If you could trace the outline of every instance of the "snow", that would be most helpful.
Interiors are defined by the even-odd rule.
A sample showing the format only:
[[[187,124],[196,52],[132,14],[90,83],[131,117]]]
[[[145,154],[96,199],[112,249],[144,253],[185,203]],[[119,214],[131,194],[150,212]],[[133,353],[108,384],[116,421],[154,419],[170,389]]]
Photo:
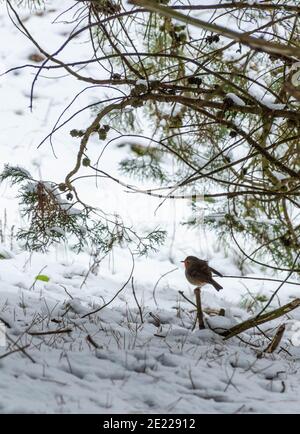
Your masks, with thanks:
[[[145,86],[147,87],[148,85],[147,81],[142,79],[140,79],[136,81],[136,85],[140,85]]]
[[[241,306],[241,297],[248,292],[241,283],[231,279],[222,279],[224,290],[219,294],[209,287],[203,289],[203,308],[225,309],[225,317],[205,315],[208,327],[204,330],[193,329],[195,315],[191,305],[178,294],[178,290],[184,290],[185,295],[192,299],[192,288],[188,288],[181,269],[162,280],[156,291],[157,307],[153,298],[153,287],[162,270],[170,268],[169,262],[151,258],[146,268],[144,259],[137,259],[135,275],[135,290],[142,312],[142,321],[129,284],[111,305],[90,316],[85,315],[109,302],[125,280],[126,259],[122,250],[115,252],[115,271],[108,258],[103,261],[98,277],[91,273],[82,287],[89,266],[87,254],[67,260],[56,254],[49,255],[19,253],[13,258],[0,261],[0,317],[12,327],[6,329],[9,339],[17,340],[20,347],[30,346],[25,350],[30,357],[18,352],[0,360],[1,384],[0,413],[75,413],[96,412],[101,413],[124,412],[162,413],[245,412],[298,412],[299,383],[295,376],[300,357],[299,338],[300,311],[294,311],[287,323],[287,331],[281,345],[292,355],[283,352],[257,359],[257,355],[269,342],[254,330],[250,330],[242,335],[243,341],[254,345],[250,347],[236,338],[226,341],[212,330],[221,331],[251,316]],[[267,295],[275,289],[272,282],[253,281],[248,287],[254,296],[259,293]],[[299,292],[293,285],[287,285],[280,302],[288,301]],[[44,272],[50,279],[48,283],[39,281],[32,286],[35,276],[46,266]],[[59,334],[46,335],[30,334],[68,329],[73,331]],[[264,332],[272,333],[283,318],[268,325]],[[221,262],[215,261],[213,265],[221,270]],[[0,356],[7,352],[7,348],[1,348]],[[290,336],[297,345],[289,343]],[[92,337],[93,345],[86,339]]]
[[[269,101],[271,100],[266,98],[261,100],[260,100],[266,107],[272,110],[282,110],[286,108],[286,104],[275,103],[271,101]]]
[[[234,104],[241,106],[245,106],[246,105],[242,99],[235,94],[233,93],[227,93],[226,96],[226,98],[228,98],[232,100]]]
[[[263,88],[259,86],[255,83],[251,84],[251,85],[248,90],[249,94],[262,104],[266,106],[268,108],[272,110],[282,110],[286,108],[286,104],[274,103],[275,98],[273,95],[269,95]],[[257,81],[260,82],[266,86],[266,85],[261,79]]]
[[[11,233],[13,226],[18,226],[21,221],[16,200],[17,188],[11,188],[4,184],[0,186],[0,305],[0,317],[6,325],[6,346],[0,347],[0,413],[238,413],[255,413],[299,412],[300,374],[300,308],[262,328],[271,338],[279,324],[286,323],[286,330],[281,345],[283,350],[257,358],[270,341],[254,329],[226,341],[217,333],[256,314],[262,307],[261,296],[268,298],[278,288],[279,282],[242,279],[240,259],[233,249],[228,254],[219,246],[217,237],[202,227],[191,232],[178,224],[181,220],[191,214],[187,202],[167,202],[155,213],[159,200],[141,195],[129,195],[110,181],[99,181],[98,189],[91,180],[78,183],[78,192],[89,202],[108,212],[116,212],[124,216],[126,223],[144,227],[145,222],[174,229],[164,246],[146,258],[135,258],[134,287],[140,310],[135,300],[130,281],[113,301],[109,303],[128,279],[132,255],[125,249],[116,249],[100,262],[98,274],[92,273],[93,255],[86,252],[77,255],[69,250],[67,245],[56,246],[47,254],[22,252]],[[20,69],[19,73],[0,77],[1,128],[0,133],[1,163],[19,164],[36,179],[47,179],[62,182],[67,170],[72,169],[78,143],[67,133],[73,127],[80,128],[90,120],[90,112],[82,113],[70,127],[62,128],[53,138],[55,156],[48,144],[36,149],[41,140],[47,135],[62,111],[83,85],[69,78],[53,79],[39,78],[36,89],[33,113],[28,108],[32,71]],[[193,288],[186,282],[181,262],[188,253],[209,260],[210,265],[225,275],[236,275],[240,278],[216,278],[224,288],[219,294],[209,285],[202,289],[202,302],[204,311],[225,309],[225,317],[205,313],[206,330],[195,329],[195,308],[181,296],[178,291],[193,301]],[[6,68],[28,63],[28,56],[34,51],[29,42],[12,26],[3,7],[0,11],[0,37],[7,42],[0,49],[0,59],[5,59]],[[58,7],[42,17],[22,12],[35,34],[39,34],[52,53],[61,43],[65,30],[65,23],[50,24],[61,11]],[[111,146],[102,157],[102,167],[118,177],[117,163],[127,150]],[[281,305],[299,296],[300,286],[286,283],[279,293]],[[87,44],[79,40],[62,55],[64,59],[72,59],[72,55],[88,58]],[[91,102],[94,90],[83,94],[66,115]],[[248,277],[271,277],[258,268],[248,267],[242,271]],[[90,143],[89,152],[92,159],[99,156],[99,143]],[[246,105],[236,94],[227,94],[237,105]],[[48,282],[35,280],[40,273],[50,277]],[[61,205],[71,207],[62,194]],[[3,357],[7,352],[20,348],[25,349]],[[272,308],[279,307],[277,297],[272,303]],[[74,3],[65,1],[63,9]],[[64,234],[59,227],[52,227],[59,233]],[[85,316],[96,309],[97,313]],[[70,208],[72,213],[81,211]]]

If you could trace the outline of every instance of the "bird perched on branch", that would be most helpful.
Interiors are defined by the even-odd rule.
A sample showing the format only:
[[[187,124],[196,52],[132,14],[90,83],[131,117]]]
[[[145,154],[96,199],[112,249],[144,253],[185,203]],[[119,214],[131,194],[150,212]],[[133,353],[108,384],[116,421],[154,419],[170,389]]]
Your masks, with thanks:
[[[211,284],[218,291],[224,288],[213,279],[212,274],[213,273],[223,278],[222,274],[217,271],[208,265],[208,262],[200,259],[194,256],[188,256],[183,262],[185,266],[185,275],[187,279],[190,283],[199,287],[203,286],[206,284]]]

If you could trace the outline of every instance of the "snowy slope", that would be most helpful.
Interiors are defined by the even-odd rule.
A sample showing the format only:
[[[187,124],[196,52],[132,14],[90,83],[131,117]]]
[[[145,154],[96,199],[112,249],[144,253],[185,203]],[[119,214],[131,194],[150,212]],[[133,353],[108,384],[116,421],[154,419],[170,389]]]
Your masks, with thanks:
[[[85,200],[108,211],[120,211],[128,223],[134,222],[139,228],[161,226],[169,228],[170,235],[165,245],[147,258],[136,258],[133,271],[135,292],[141,312],[133,295],[131,280],[111,303],[97,314],[82,318],[87,313],[111,301],[130,276],[131,256],[127,250],[116,250],[100,264],[98,276],[88,272],[92,260],[88,252],[76,256],[63,245],[45,255],[24,253],[10,236],[12,226],[20,224],[15,190],[5,185],[0,186],[0,217],[6,243],[0,248],[0,273],[0,316],[7,324],[7,346],[0,347],[0,412],[62,412],[196,413],[211,412],[299,412],[300,366],[300,309],[262,328],[271,337],[277,326],[284,322],[287,328],[280,349],[273,355],[256,358],[269,341],[255,330],[243,334],[243,342],[236,338],[226,341],[208,328],[226,328],[255,314],[263,305],[256,296],[268,298],[280,283],[266,281],[216,278],[225,288],[218,294],[209,286],[203,289],[203,308],[217,310],[224,307],[225,317],[206,317],[208,330],[200,331],[194,327],[195,309],[177,292],[182,290],[187,297],[193,298],[192,288],[186,282],[180,261],[190,253],[209,259],[212,266],[226,275],[240,275],[236,254],[222,252],[215,236],[202,228],[189,232],[177,223],[190,212],[186,204],[168,202],[155,214],[158,200],[140,195],[129,195],[110,181],[101,181],[99,189],[91,182],[86,181],[78,186]],[[38,178],[62,181],[66,173],[74,164],[76,146],[69,135],[69,129],[84,126],[90,118],[90,112],[83,113],[68,127],[61,129],[54,138],[55,158],[48,143],[37,150],[37,146],[52,127],[63,109],[84,86],[68,77],[58,78],[61,73],[49,73],[51,79],[41,76],[37,83],[33,113],[28,109],[32,70],[21,70],[0,80],[0,104],[1,122],[0,137],[1,163],[21,164]],[[1,2],[0,27],[0,61],[2,70],[28,62],[28,57],[36,53],[30,43],[12,25]],[[65,23],[50,24],[60,12],[56,2],[49,1],[50,12],[46,14],[21,12],[27,26],[53,51],[59,46],[66,30]],[[125,151],[112,146],[103,156],[102,165],[113,173],[117,173],[117,163]],[[279,293],[281,305],[300,295],[299,286],[286,283]],[[66,116],[96,98],[94,90],[82,95]],[[87,57],[85,41],[78,40],[66,55],[70,60],[75,51]],[[98,144],[89,147],[90,156],[96,158],[99,153]],[[48,276],[49,282],[34,281],[39,273]],[[250,267],[251,276],[262,276],[261,271]],[[279,301],[277,297],[271,305],[277,308]],[[73,2],[65,1],[64,8]],[[11,350],[19,350],[8,355]]]
[[[100,413],[123,412],[163,413],[242,412],[299,412],[299,367],[300,349],[286,341],[291,336],[296,344],[300,342],[295,339],[296,327],[300,325],[300,312],[293,313],[287,323],[287,334],[281,346],[291,354],[282,352],[259,359],[256,354],[267,345],[267,340],[251,331],[243,334],[243,340],[252,344],[248,346],[237,338],[226,341],[211,330],[192,330],[195,314],[191,305],[175,292],[184,286],[181,278],[167,281],[157,287],[156,296],[158,307],[154,303],[152,294],[153,286],[144,282],[139,273],[135,274],[135,293],[143,314],[141,318],[129,284],[112,304],[93,316],[82,318],[84,314],[109,301],[122,285],[121,273],[112,276],[106,263],[99,276],[90,276],[86,285],[80,288],[88,267],[83,257],[78,262],[63,261],[37,254],[29,258],[23,253],[14,258],[0,261],[0,316],[12,327],[7,329],[9,337],[27,352],[17,352],[0,360],[0,412],[96,412]],[[210,317],[209,324],[212,328],[225,328],[240,320],[246,319],[249,315],[236,304],[226,301],[226,294],[230,289],[228,284],[221,298],[208,290],[204,291],[203,306],[212,308],[225,307],[226,317]],[[43,274],[50,277],[49,282],[35,282],[35,277],[46,264]],[[31,334],[68,329],[70,333],[39,335]],[[263,329],[267,332],[274,323]],[[92,338],[93,344],[88,342],[87,336]],[[9,350],[2,348],[1,355]],[[190,297],[191,293],[184,291]]]

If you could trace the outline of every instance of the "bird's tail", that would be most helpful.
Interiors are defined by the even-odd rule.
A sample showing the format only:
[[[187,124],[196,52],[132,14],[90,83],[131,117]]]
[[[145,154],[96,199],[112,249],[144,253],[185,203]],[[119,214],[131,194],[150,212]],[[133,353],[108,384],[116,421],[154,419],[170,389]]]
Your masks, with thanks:
[[[210,283],[214,286],[214,288],[218,291],[224,288],[219,284],[213,279],[212,279]]]

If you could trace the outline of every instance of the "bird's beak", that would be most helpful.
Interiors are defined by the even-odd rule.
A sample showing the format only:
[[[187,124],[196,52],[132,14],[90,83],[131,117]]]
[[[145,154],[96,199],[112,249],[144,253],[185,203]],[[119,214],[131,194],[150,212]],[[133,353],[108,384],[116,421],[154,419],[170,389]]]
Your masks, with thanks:
[[[184,263],[185,263],[185,260],[183,260],[179,262]]]

